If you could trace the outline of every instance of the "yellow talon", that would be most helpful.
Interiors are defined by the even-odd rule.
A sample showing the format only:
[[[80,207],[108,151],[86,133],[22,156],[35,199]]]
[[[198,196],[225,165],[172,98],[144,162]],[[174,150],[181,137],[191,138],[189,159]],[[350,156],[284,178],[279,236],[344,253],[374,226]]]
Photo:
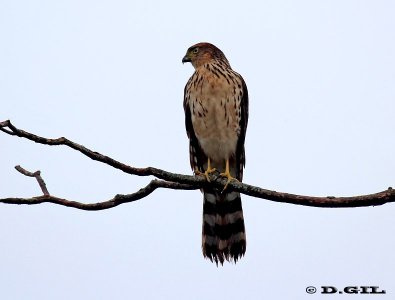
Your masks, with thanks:
[[[211,163],[210,158],[208,158],[207,165],[207,170],[204,172],[202,172],[197,169],[195,169],[195,174],[198,175],[203,175],[205,176],[207,181],[210,182],[211,182],[209,176],[212,173],[216,171],[216,168],[211,168]]]
[[[234,180],[238,181],[237,179],[231,176],[230,172],[229,163],[229,159],[226,160],[226,165],[225,172],[221,173],[220,172],[220,176],[226,177],[227,179],[227,181],[224,187],[222,192],[224,192],[226,189],[230,181]]]

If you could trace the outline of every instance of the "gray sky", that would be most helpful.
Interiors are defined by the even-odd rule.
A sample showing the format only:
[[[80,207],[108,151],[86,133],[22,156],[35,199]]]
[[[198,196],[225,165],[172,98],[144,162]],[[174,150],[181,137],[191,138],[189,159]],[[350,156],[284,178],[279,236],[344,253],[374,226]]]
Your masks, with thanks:
[[[182,103],[184,85],[194,70],[191,65],[182,65],[181,60],[187,48],[196,42],[209,41],[222,49],[234,69],[243,75],[250,93],[250,117],[246,143],[247,164],[243,181],[269,189],[299,194],[344,196],[374,193],[395,185],[394,127],[395,95],[395,3],[391,1],[201,1],[196,2],[70,1],[0,1],[0,120],[11,119],[16,126],[46,137],[65,136],[90,148],[137,167],[153,166],[190,175],[187,141]],[[22,206],[0,205],[0,294],[3,299],[320,299],[327,295],[307,295],[306,286],[378,285],[388,292],[379,298],[392,298],[395,292],[395,267],[394,250],[395,206],[343,209],[324,209],[282,204],[242,196],[247,235],[247,254],[237,265],[229,264],[219,268],[202,258],[201,247],[202,196],[199,191],[158,190],[146,199],[102,212],[86,212],[54,205]],[[129,176],[64,147],[48,147],[0,133],[0,197],[40,195],[36,181],[16,173],[13,167],[19,164],[32,171],[40,169],[51,194],[88,203],[106,200],[118,193],[132,193],[151,179]],[[357,299],[370,299],[368,295],[359,295]]]

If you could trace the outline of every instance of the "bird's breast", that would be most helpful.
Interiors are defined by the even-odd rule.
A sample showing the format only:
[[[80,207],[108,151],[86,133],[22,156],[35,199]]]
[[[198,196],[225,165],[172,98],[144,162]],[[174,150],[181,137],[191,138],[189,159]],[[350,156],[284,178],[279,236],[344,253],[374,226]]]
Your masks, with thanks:
[[[224,78],[213,75],[200,79],[196,79],[198,83],[191,94],[189,100],[194,131],[202,149],[211,160],[221,162],[231,157],[236,151],[237,143],[240,132],[239,120],[239,115],[240,101],[238,101],[238,87],[233,85]]]

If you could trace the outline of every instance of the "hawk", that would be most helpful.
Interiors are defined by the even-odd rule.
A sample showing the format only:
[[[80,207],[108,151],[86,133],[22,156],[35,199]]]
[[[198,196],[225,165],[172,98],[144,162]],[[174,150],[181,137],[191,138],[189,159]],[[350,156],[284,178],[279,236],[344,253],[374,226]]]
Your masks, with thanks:
[[[189,139],[190,163],[195,174],[204,174],[209,182],[209,174],[218,171],[220,175],[226,177],[228,183],[232,180],[242,181],[245,158],[244,146],[248,119],[248,91],[242,76],[233,70],[223,52],[215,46],[209,43],[198,43],[187,50],[182,62],[191,62],[195,70],[186,85],[184,91],[184,104],[186,130]],[[209,259],[213,262],[223,264],[225,260],[235,262],[245,254],[246,248],[246,238],[240,193],[232,191],[226,191],[227,186],[223,190],[212,187],[205,187],[202,191],[204,195],[203,212],[202,247],[204,257]]]

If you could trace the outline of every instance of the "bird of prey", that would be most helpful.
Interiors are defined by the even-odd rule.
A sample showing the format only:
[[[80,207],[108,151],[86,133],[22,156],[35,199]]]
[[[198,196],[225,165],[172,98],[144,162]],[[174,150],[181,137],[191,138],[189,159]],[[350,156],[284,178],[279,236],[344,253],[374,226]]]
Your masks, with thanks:
[[[184,88],[184,98],[185,122],[187,134],[189,139],[190,163],[195,174],[203,175],[210,181],[209,175],[214,172],[220,172],[220,176],[227,177],[227,184],[232,180],[242,181],[245,158],[244,146],[248,119],[248,91],[242,76],[233,70],[223,52],[215,46],[209,43],[199,43],[190,47],[182,60],[183,63],[190,62],[195,70]],[[202,247],[204,257],[209,259],[213,262],[223,264],[225,260],[235,262],[245,254],[246,248],[246,238],[240,193],[236,192],[223,189],[207,186],[202,191],[204,195],[203,212]]]

